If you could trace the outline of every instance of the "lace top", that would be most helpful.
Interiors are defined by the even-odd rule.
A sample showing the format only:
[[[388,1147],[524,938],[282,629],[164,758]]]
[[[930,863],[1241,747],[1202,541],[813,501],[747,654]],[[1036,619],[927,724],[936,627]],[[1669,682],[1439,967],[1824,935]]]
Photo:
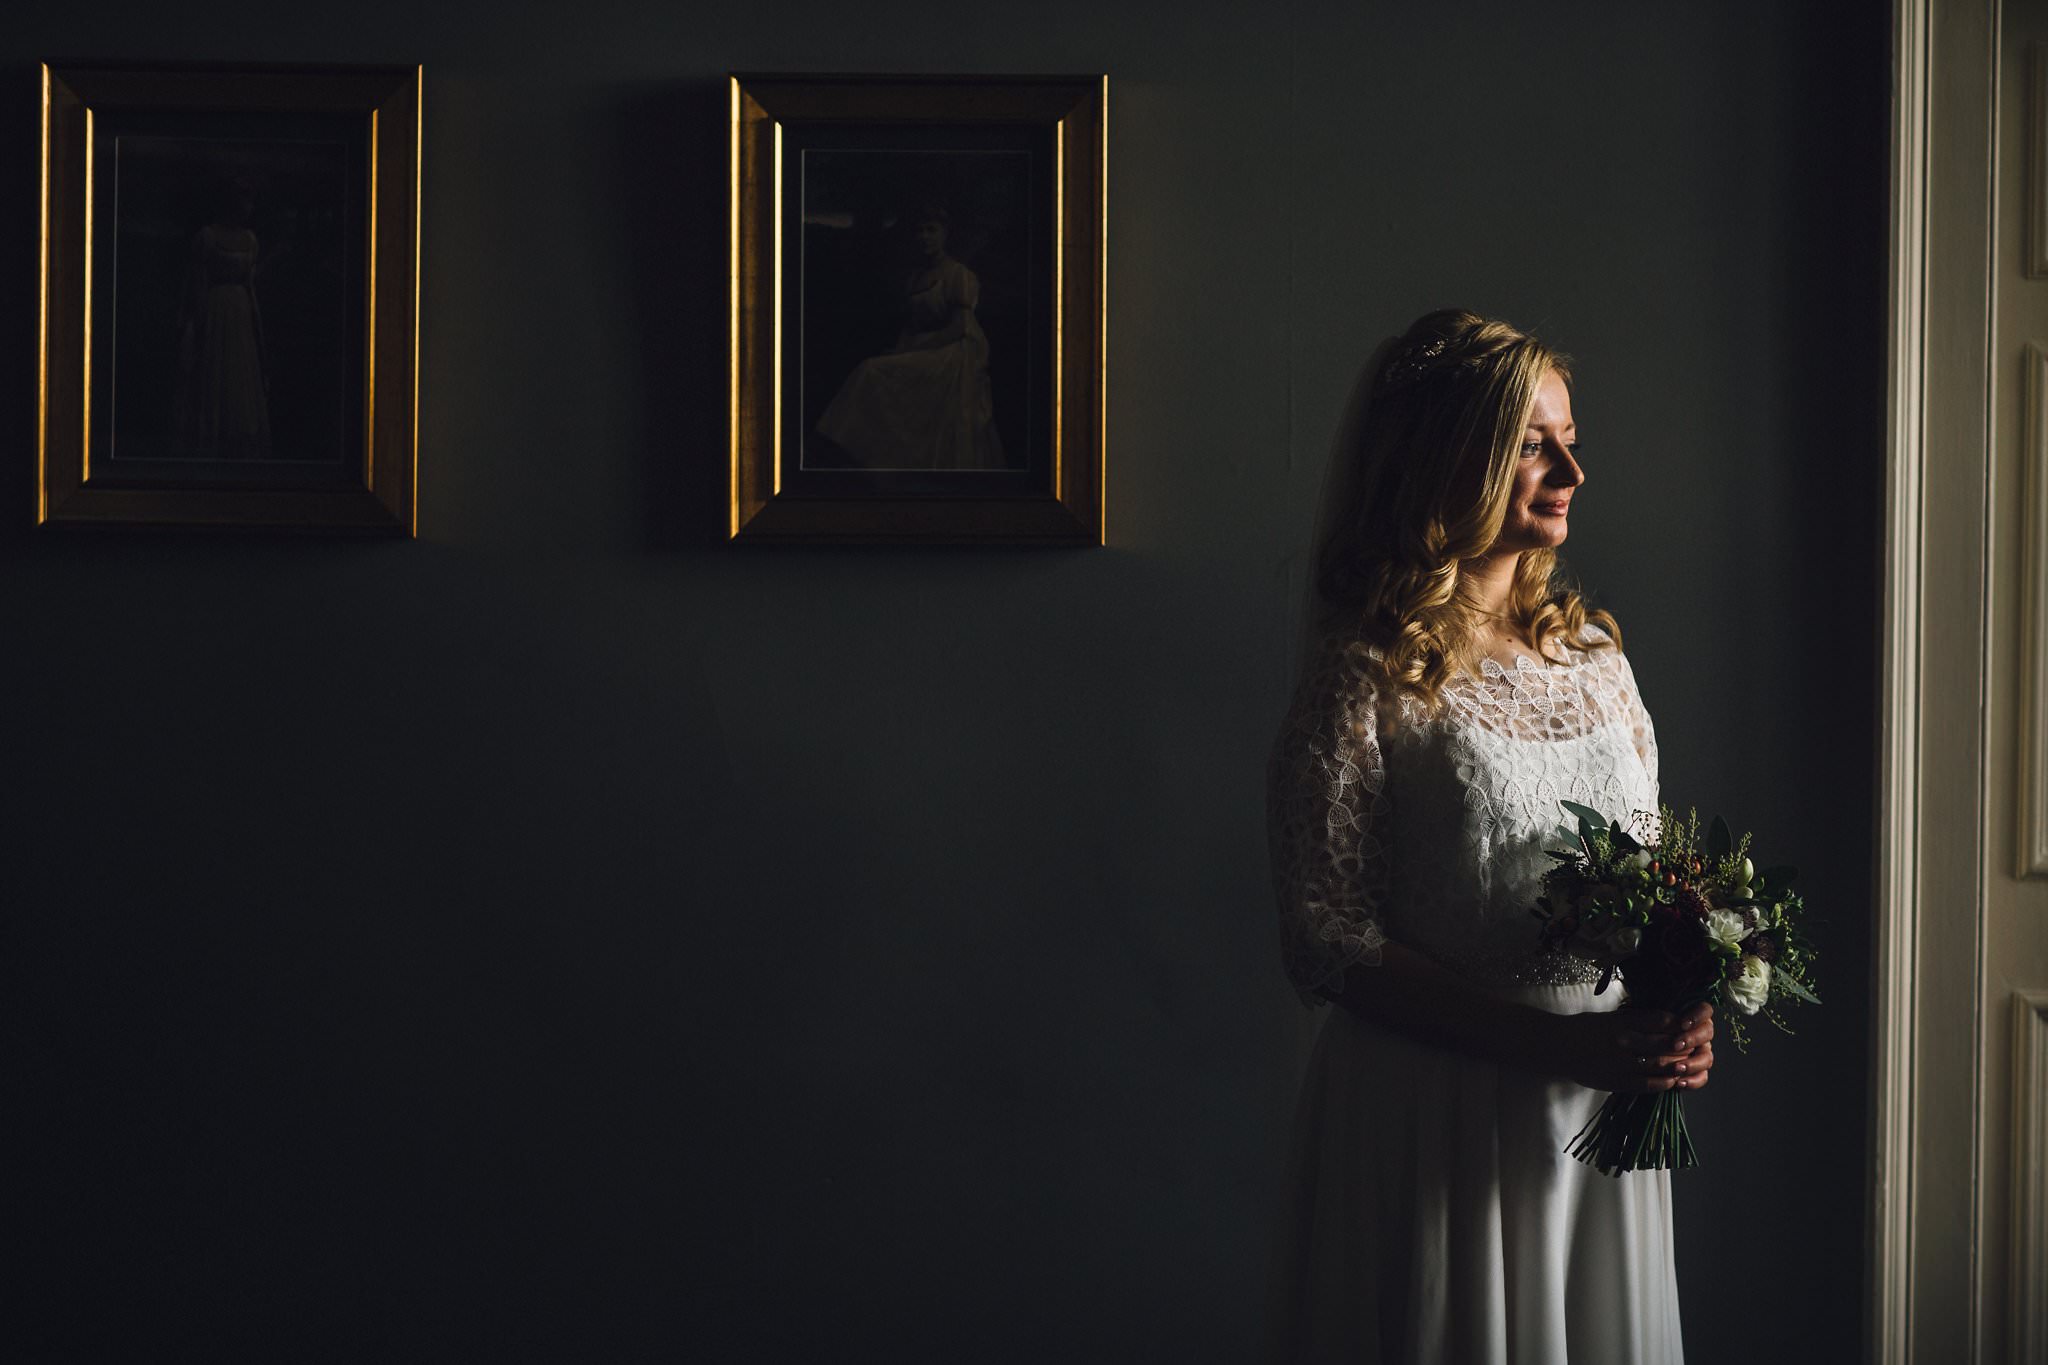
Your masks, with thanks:
[[[1592,982],[1598,971],[1577,958],[1537,952],[1537,921],[1529,914],[1550,861],[1543,851],[1565,846],[1562,798],[1647,827],[1657,808],[1657,752],[1653,729],[1625,656],[1611,648],[1571,654],[1563,665],[1521,656],[1508,665],[1491,659],[1447,682],[1436,705],[1379,679],[1366,643],[1340,634],[1325,639],[1297,690],[1271,754],[1268,775],[1269,841],[1287,973],[1306,1001],[1320,1003],[1319,987],[1338,992],[1352,963],[1378,964],[1380,945],[1391,938],[1488,985]],[[1606,638],[1589,626],[1585,639]]]

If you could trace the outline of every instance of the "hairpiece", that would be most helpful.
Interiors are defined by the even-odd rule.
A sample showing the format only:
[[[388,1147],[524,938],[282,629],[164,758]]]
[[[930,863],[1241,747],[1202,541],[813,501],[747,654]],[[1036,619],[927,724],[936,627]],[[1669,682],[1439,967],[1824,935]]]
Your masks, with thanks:
[[[1435,363],[1450,346],[1450,338],[1439,336],[1394,356],[1383,366],[1379,380],[1379,388],[1383,391],[1404,387],[1440,367]],[[1458,361],[1453,368],[1476,368],[1475,360]]]

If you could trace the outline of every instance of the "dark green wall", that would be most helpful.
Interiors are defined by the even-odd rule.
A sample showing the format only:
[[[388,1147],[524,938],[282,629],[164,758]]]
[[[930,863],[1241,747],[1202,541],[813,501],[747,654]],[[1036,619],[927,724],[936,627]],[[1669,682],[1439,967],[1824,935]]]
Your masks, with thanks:
[[[1667,795],[1741,815],[1826,893],[1829,1007],[1724,1068],[1691,1108],[1707,1166],[1679,1179],[1679,1271],[1694,1359],[1848,1360],[1859,1329],[1884,289],[1885,7],[1842,21],[1835,5],[923,4],[164,4],[103,0],[14,11],[2,22],[0,400],[13,415],[0,533],[9,1241],[34,1261],[4,1330],[33,1361],[681,1360],[1246,1361],[1255,1349],[1264,1246],[1306,1023],[1280,979],[1265,865],[1260,765],[1287,688],[1287,636],[1313,492],[1344,400],[1371,346],[1425,308],[1458,302],[1538,328],[1576,355],[1589,481],[1569,549],[1583,581],[1620,616],[1662,740]],[[427,67],[421,540],[392,544],[38,533],[32,520],[35,65],[43,56],[425,62]],[[723,430],[725,70],[1109,71],[1112,81],[1109,549],[1082,552],[730,549],[718,541]]]

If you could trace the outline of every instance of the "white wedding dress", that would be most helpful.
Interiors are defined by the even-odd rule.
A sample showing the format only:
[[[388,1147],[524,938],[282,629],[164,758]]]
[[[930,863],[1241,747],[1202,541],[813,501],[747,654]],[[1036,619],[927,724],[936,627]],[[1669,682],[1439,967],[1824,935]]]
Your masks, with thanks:
[[[1522,1365],[1674,1365],[1682,1359],[1667,1172],[1604,1176],[1564,1152],[1605,1094],[1425,1045],[1331,1007],[1312,1053],[1298,1108],[1288,1207],[1276,1248],[1271,1315],[1276,1359],[1297,1362],[1474,1362]],[[1563,847],[1561,798],[1648,823],[1658,807],[1655,735],[1625,658],[1614,648],[1570,653],[1564,665],[1523,657],[1453,678],[1434,708],[1376,679],[1365,644],[1339,636],[1325,641],[1306,672],[1271,755],[1269,831],[1288,973],[1306,1000],[1377,963],[1380,944],[1391,939],[1498,993],[1560,1014],[1618,1007],[1620,987],[1595,995],[1596,972],[1578,959],[1536,953],[1538,922],[1530,915],[1550,848]]]

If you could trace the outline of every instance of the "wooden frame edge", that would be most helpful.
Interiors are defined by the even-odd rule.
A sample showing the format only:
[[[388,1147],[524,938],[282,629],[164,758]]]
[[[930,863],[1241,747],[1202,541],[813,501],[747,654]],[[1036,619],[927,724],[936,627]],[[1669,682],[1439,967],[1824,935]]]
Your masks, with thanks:
[[[2027,239],[2024,272],[2028,278],[2048,278],[2048,44],[2036,43],[2029,52],[2027,102],[2026,106],[2028,163],[2026,167]]]
[[[2011,1232],[2009,1359],[2015,1365],[2028,1365],[2048,1358],[2048,992],[2015,992],[2013,1004],[2013,1103],[2010,1162],[2013,1221]]]
[[[2031,342],[2024,349],[2025,414],[2020,454],[2022,463],[2021,616],[2018,689],[2020,745],[2017,800],[2016,875],[2021,878],[2048,876],[2048,349]],[[2046,49],[2036,47],[2036,63]]]
[[[424,114],[424,67],[397,68],[402,77],[371,113],[371,261],[365,433],[365,486],[392,518],[394,532],[410,539],[417,536],[418,422],[421,319]],[[399,245],[395,272],[387,245]]]
[[[1917,844],[1919,772],[1919,569],[1923,552],[1920,498],[1924,444],[1928,46],[1929,0],[1896,0],[1894,12],[1894,87],[1884,560],[1879,762],[1876,988],[1873,1005],[1871,1088],[1871,1168],[1866,1311],[1869,1357],[1883,1365],[1905,1365],[1912,1327],[1913,1020],[1915,1016],[1912,967],[1917,933]]]
[[[1988,841],[1985,715],[1990,617],[1983,558],[1989,543],[1992,429],[2006,374],[1994,360],[2000,0],[1895,0],[1887,422],[1879,754],[1877,957],[1872,1013],[1871,1150],[1865,1357],[1888,1365],[1981,1359],[1980,1305],[1984,1287],[1983,1068]]]
[[[42,525],[48,518],[48,453],[51,261],[51,187],[54,136],[52,107],[54,74],[48,62],[39,63],[40,85],[40,136],[38,152],[38,283],[36,485],[35,524]]]

